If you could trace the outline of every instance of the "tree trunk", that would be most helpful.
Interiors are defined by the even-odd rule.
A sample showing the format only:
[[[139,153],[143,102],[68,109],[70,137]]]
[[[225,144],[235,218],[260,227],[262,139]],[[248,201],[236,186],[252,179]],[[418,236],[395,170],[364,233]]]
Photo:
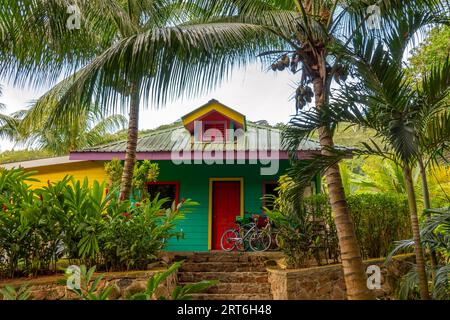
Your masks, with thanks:
[[[420,156],[419,161],[419,165],[421,177],[423,193],[424,209],[429,209],[431,208],[429,191],[427,179],[426,169],[422,159]],[[432,268],[432,272],[433,280],[435,277],[435,272],[437,264],[437,259],[436,252],[432,249],[430,249],[430,263]],[[430,218],[430,213],[426,211],[425,210],[427,218],[427,219]]]
[[[413,236],[414,241],[415,245],[416,269],[418,274],[419,282],[419,287],[421,299],[425,300],[429,300],[428,282],[425,268],[425,264],[422,246],[420,236],[420,232],[417,211],[417,207],[415,194],[411,171],[408,163],[404,163],[403,168],[403,172],[405,180],[409,206]]]
[[[140,98],[140,87],[138,83],[133,83],[132,85],[130,97],[130,104],[129,119],[128,132],[126,154],[124,166],[122,176],[121,183],[120,200],[128,200],[131,194],[132,186],[133,173],[136,160],[136,155],[138,135],[139,112]]]
[[[367,286],[367,278],[359,246],[358,245],[353,223],[350,217],[339,167],[337,164],[327,169],[325,174],[329,195],[330,201],[338,236],[347,295],[349,300],[364,300],[375,299],[372,293]],[[321,154],[329,156],[334,154],[327,149],[334,146],[332,135],[327,128],[324,127],[319,130],[320,143],[322,148]],[[324,91],[324,80],[318,77],[313,81],[316,105],[318,109],[326,102],[326,95]]]

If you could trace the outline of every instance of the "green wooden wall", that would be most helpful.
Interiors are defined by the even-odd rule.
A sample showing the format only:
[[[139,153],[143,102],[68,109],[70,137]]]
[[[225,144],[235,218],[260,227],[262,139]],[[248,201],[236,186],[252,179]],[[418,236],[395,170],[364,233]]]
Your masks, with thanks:
[[[277,175],[273,176],[262,176],[260,173],[260,164],[250,164],[220,165],[193,164],[189,165],[185,164],[180,165],[176,165],[169,161],[154,161],[159,164],[160,170],[159,181],[178,181],[180,184],[180,200],[189,198],[201,204],[193,208],[192,212],[188,213],[185,219],[180,221],[178,225],[178,230],[182,229],[185,235],[185,239],[171,239],[167,251],[208,251],[208,218],[209,196],[209,178],[244,178],[244,211],[258,213],[262,213],[262,203],[261,199],[262,195],[264,181],[276,181],[279,175],[284,173],[289,164],[287,160],[282,160],[280,163],[280,168]]]

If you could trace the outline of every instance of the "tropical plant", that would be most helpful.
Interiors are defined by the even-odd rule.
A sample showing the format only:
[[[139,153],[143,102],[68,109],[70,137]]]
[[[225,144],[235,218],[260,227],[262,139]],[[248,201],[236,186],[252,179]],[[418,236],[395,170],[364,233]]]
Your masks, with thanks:
[[[104,115],[119,108],[129,112],[128,139],[121,190],[124,199],[128,199],[131,193],[133,172],[136,157],[140,105],[151,101],[154,107],[161,106],[168,99],[178,99],[181,95],[190,96],[210,90],[226,77],[233,66],[256,58],[253,54],[253,45],[248,43],[247,39],[264,42],[272,34],[266,30],[262,36],[258,31],[264,28],[237,22],[228,24],[226,29],[223,25],[203,23],[197,19],[205,11],[201,7],[188,5],[185,1],[175,0],[77,1],[81,25],[79,30],[72,30],[66,26],[67,18],[67,0],[46,1],[24,0],[17,2],[2,3],[0,26],[10,37],[3,39],[7,44],[1,49],[3,57],[0,68],[2,76],[14,76],[19,82],[28,80],[36,84],[53,83],[62,73],[70,75],[38,100],[29,119],[35,121],[50,108],[54,110],[51,122],[56,122],[65,117],[74,117],[84,109],[93,105],[98,106]],[[223,50],[231,44],[232,48],[222,55]],[[25,51],[20,48],[34,48]]]
[[[88,271],[85,265],[81,265],[79,274],[75,275],[78,277],[79,275],[79,287],[77,282],[75,285],[69,286],[69,290],[77,295],[80,299],[85,300],[108,300],[111,294],[114,289],[114,286],[108,284],[104,279],[104,275],[100,275],[94,279],[93,277],[96,267],[92,266]],[[72,273],[65,273],[70,277],[72,276]]]
[[[94,181],[91,185],[87,179],[81,182],[69,176],[56,183],[49,183],[44,188],[31,189],[27,181],[33,181],[33,172],[28,173],[21,169],[0,170],[0,276],[14,277],[20,275],[36,274],[50,271],[57,272],[56,261],[64,256],[71,263],[96,265],[102,268],[119,270],[145,268],[168,243],[171,238],[184,236],[175,230],[176,224],[195,202],[188,199],[176,206],[167,209],[162,206],[169,200],[157,198],[135,203],[119,200],[117,188],[106,194],[105,184]]]
[[[445,145],[445,131],[444,126],[447,122],[448,113],[440,113],[440,110],[445,110],[444,98],[448,93],[448,63],[432,68],[419,87],[407,80],[402,62],[403,53],[411,38],[426,25],[440,21],[432,14],[409,8],[403,8],[395,14],[393,19],[387,20],[389,27],[385,29],[384,37],[368,39],[359,36],[354,38],[353,49],[343,53],[344,59],[355,65],[354,75],[358,80],[349,84],[334,97],[336,101],[329,107],[325,106],[321,112],[311,112],[302,119],[298,117],[293,120],[293,127],[301,128],[296,133],[305,136],[312,128],[317,129],[326,124],[334,129],[337,122],[343,121],[374,129],[379,137],[383,139],[384,147],[374,141],[370,144],[364,143],[366,154],[375,154],[395,161],[402,169],[409,201],[413,232],[416,243],[416,257],[421,283],[421,294],[424,299],[428,298],[425,269],[418,225],[416,198],[411,171],[414,162],[420,159],[420,151],[423,144]],[[431,134],[426,137],[421,134],[430,129]],[[408,19],[402,20],[398,18],[408,14]],[[421,125],[427,120],[426,131]],[[361,111],[361,107],[369,108]],[[295,138],[295,129],[292,134]]]
[[[149,197],[148,193],[147,184],[149,182],[156,182],[159,175],[159,165],[148,160],[142,161],[137,161],[134,168],[133,173],[133,178],[132,182],[133,188],[132,197],[133,195],[133,200],[141,201]],[[105,163],[105,171],[109,179],[109,186],[115,188],[120,186],[123,171],[123,167],[122,162],[116,158],[108,162]]]
[[[265,203],[272,203],[273,209],[264,208],[266,214],[275,224],[277,232],[277,243],[279,247],[286,256],[286,264],[288,268],[296,268],[303,267],[308,264],[311,257],[316,254],[318,249],[315,245],[320,238],[319,232],[315,228],[318,224],[318,217],[313,214],[326,211],[314,210],[310,210],[305,206],[303,196],[297,197],[292,202],[288,195],[293,184],[292,179],[287,176],[282,176],[279,180],[280,185],[277,189],[278,193],[278,197],[265,196]],[[320,257],[317,262],[321,264]]]
[[[41,115],[40,119],[28,120],[27,116],[32,118],[34,113],[32,108],[23,112],[22,118],[17,124],[22,136],[15,139],[18,143],[35,148],[39,150],[48,150],[57,155],[64,155],[74,150],[78,150],[87,147],[102,144],[107,141],[109,136],[126,127],[127,119],[121,115],[112,115],[104,118],[98,109],[83,110],[85,113],[80,113],[75,117],[68,119],[63,119],[55,123],[45,123],[49,120]]]
[[[3,296],[3,300],[29,300],[31,296],[31,289],[32,288],[27,285],[23,285],[21,286],[17,289],[11,286],[7,285],[3,288],[0,288],[0,296],[1,294]]]
[[[153,163],[148,160],[144,160],[136,163],[133,172],[133,190],[138,191],[140,200],[146,199],[150,196],[148,194],[148,190],[146,187],[148,182],[156,182],[159,175],[159,166],[157,163]]]
[[[448,40],[450,36],[450,27],[446,25],[439,25],[431,30],[424,41],[418,46],[414,48],[409,59],[409,63],[407,71],[408,76],[416,81],[420,81],[423,75],[427,73],[429,66],[434,64],[437,62],[443,62],[447,59],[450,48],[450,44]]]
[[[147,282],[146,289],[142,292],[137,293],[133,294],[130,298],[132,300],[151,300],[155,298],[159,300],[165,300],[169,298],[162,295],[156,297],[158,286],[181,267],[184,261],[179,261],[173,263],[168,269],[162,272],[159,272],[151,276]],[[184,285],[179,285],[175,287],[172,293],[170,298],[173,300],[188,300],[192,298],[191,295],[196,293],[201,292],[218,283],[218,280],[204,280],[197,283],[192,283]]]
[[[433,299],[446,300],[450,299],[450,280],[449,276],[450,272],[450,208],[444,208],[440,209],[429,209],[430,218],[425,220],[421,232],[421,238],[424,247],[429,247],[435,252],[437,258],[435,263],[427,266],[426,270],[431,280],[429,285],[431,289]],[[401,280],[397,293],[398,297],[402,299],[414,299],[420,296],[420,283],[416,267],[412,268]],[[387,258],[385,262],[390,263],[391,257],[399,252],[412,250],[414,247],[414,239],[409,239],[396,242],[396,246]]]
[[[371,4],[364,1],[243,1],[233,1],[221,0],[212,2],[205,0],[190,0],[195,4],[207,8],[211,16],[208,22],[214,21],[219,24],[238,21],[258,26],[275,34],[283,44],[278,50],[264,51],[260,45],[259,52],[263,57],[276,57],[272,62],[272,70],[290,70],[295,73],[301,71],[301,77],[295,95],[297,109],[301,109],[315,97],[314,103],[317,110],[328,104],[330,96],[333,79],[338,82],[345,81],[352,66],[343,59],[343,53],[353,46],[352,41],[357,34],[382,33],[391,27],[390,22],[408,20],[419,12],[423,18],[429,22],[433,21],[436,1],[384,1],[374,2],[381,8],[381,30],[367,30],[372,26],[367,20],[373,13]],[[335,219],[338,223],[338,234],[344,254],[342,258],[348,295],[350,299],[366,299],[372,296],[365,284],[366,278],[349,215],[339,169],[336,162],[324,168]],[[318,131],[323,155],[334,157],[332,129],[323,125]],[[299,145],[292,144],[295,151]]]
[[[155,199],[147,200],[142,203],[137,202],[135,206],[128,206],[126,211],[114,210],[106,217],[107,228],[100,236],[100,245],[102,248],[102,256],[105,260],[107,269],[142,269],[146,268],[149,262],[157,258],[156,254],[165,248],[169,240],[174,237],[178,238],[183,237],[183,233],[174,231],[177,221],[184,218],[184,214],[189,211],[189,207],[197,204],[188,199],[181,205],[177,208],[164,209],[164,204],[168,202],[168,199],[159,199],[157,196]],[[116,204],[120,207],[123,202]]]
[[[331,208],[327,195],[323,194],[303,197],[294,209],[293,205],[297,202],[289,200],[293,197],[290,194],[292,189],[301,190],[295,188],[295,180],[287,176],[282,176],[279,181],[278,196],[273,199],[274,210],[267,210],[267,214],[274,222],[276,227],[279,246],[288,258],[288,266],[297,267],[306,263],[308,259],[314,256],[319,264],[326,258],[338,261],[339,257],[339,250],[335,224],[333,220]],[[391,251],[393,242],[410,236],[410,224],[407,200],[405,196],[393,193],[362,193],[348,195],[349,210],[361,251],[361,255],[364,259],[385,257]]]

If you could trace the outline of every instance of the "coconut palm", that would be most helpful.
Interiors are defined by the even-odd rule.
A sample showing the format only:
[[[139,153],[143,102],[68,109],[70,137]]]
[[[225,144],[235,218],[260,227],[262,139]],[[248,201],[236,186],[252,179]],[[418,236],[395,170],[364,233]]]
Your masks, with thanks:
[[[420,293],[423,300],[428,298],[428,286],[418,220],[416,195],[411,170],[421,157],[423,146],[435,146],[441,149],[450,139],[448,124],[450,119],[450,107],[447,103],[450,83],[450,61],[432,68],[419,86],[409,81],[405,75],[405,70],[399,58],[400,54],[392,54],[397,48],[398,42],[387,36],[378,44],[373,40],[362,45],[355,42],[355,53],[346,57],[356,66],[355,73],[359,80],[346,86],[342,92],[336,95],[332,104],[323,108],[322,112],[308,111],[302,116],[296,117],[292,123],[290,136],[303,135],[325,123],[331,126],[339,122],[347,122],[376,130],[377,136],[382,139],[382,145],[376,142],[364,143],[364,154],[377,155],[395,162],[402,168],[408,198],[415,248],[417,272],[420,284]]]
[[[36,31],[36,22],[46,21],[41,33],[23,34],[18,27],[10,31],[12,46],[8,44],[0,49],[13,52],[11,59],[6,59],[1,73],[18,77],[18,82],[25,82],[30,74],[43,74],[43,78],[55,79],[70,59],[72,69],[84,65],[71,79],[69,93],[60,96],[61,107],[57,117],[76,107],[89,104],[74,102],[95,100],[107,110],[116,106],[113,102],[130,103],[129,142],[122,191],[127,196],[131,185],[131,172],[135,156],[139,99],[160,103],[170,97],[179,97],[183,91],[195,94],[211,88],[221,80],[233,66],[248,63],[258,53],[267,52],[263,56],[268,58],[270,53],[278,53],[279,57],[273,67],[278,70],[285,69],[287,64],[293,72],[300,71],[301,79],[296,97],[297,106],[302,106],[312,99],[308,86],[312,84],[315,97],[315,106],[319,109],[328,102],[333,78],[344,79],[346,66],[340,60],[341,45],[349,45],[355,30],[366,29],[367,1],[231,0],[198,0],[180,1],[183,14],[174,16],[175,5],[171,10],[163,10],[163,4],[171,1],[139,1],[120,1],[92,0],[82,10],[85,14],[81,33],[66,33],[57,20],[35,18],[42,10],[34,10],[35,6],[5,11],[7,15],[0,16],[0,22],[9,20],[13,11],[18,19],[14,25],[25,26],[31,21]],[[366,299],[372,297],[366,286],[366,278],[352,223],[350,219],[338,167],[336,163],[325,172],[342,252],[342,260],[349,299]],[[433,1],[407,1],[386,0],[378,2],[384,16],[393,8],[414,6]],[[323,154],[332,156],[332,133],[326,126],[320,129],[320,141],[323,147]],[[191,11],[208,17],[195,24],[182,23]],[[40,1],[47,4],[44,13],[51,12],[52,17],[61,12],[55,4],[61,1]],[[25,54],[22,48],[28,48],[27,43],[32,43],[37,49],[33,55]],[[20,4],[38,1],[22,0]],[[51,65],[53,73],[46,72]],[[86,39],[77,44],[78,39]]]
[[[122,198],[129,198],[136,153],[140,105],[151,103],[154,108],[161,106],[169,99],[192,96],[207,91],[225,79],[234,67],[255,59],[253,40],[266,48],[271,48],[271,43],[278,41],[269,32],[261,27],[243,23],[230,23],[226,25],[203,23],[195,19],[203,13],[202,9],[179,0],[80,0],[71,2],[64,0],[23,0],[1,4],[0,25],[8,30],[8,36],[0,39],[6,44],[0,48],[4,57],[0,62],[0,75],[15,79],[16,83],[39,85],[43,83],[54,83],[62,73],[69,76],[54,87],[38,101],[30,118],[34,122],[50,106],[54,111],[50,120],[55,123],[63,118],[76,117],[83,109],[93,105],[99,106],[104,115],[127,110],[129,115],[128,138],[121,190]],[[68,19],[81,18],[80,29],[69,30],[66,25]],[[80,14],[70,17],[67,13],[68,4],[77,4]],[[230,49],[223,54],[225,47]]]
[[[353,37],[358,33],[367,34],[369,25],[366,20],[371,14],[368,1],[317,1],[313,0],[271,1],[220,0],[212,2],[207,0],[191,0],[195,5],[208,8],[210,15],[208,22],[243,22],[262,27],[275,35],[283,42],[284,46],[275,51],[259,51],[262,57],[268,58],[273,57],[271,68],[278,71],[289,70],[294,73],[300,72],[300,80],[295,94],[296,108],[300,109],[314,100],[314,106],[319,110],[329,102],[333,80],[345,81],[350,67],[342,58],[342,53],[351,47]],[[322,153],[333,165],[328,166],[325,175],[342,251],[342,260],[349,299],[366,299],[372,297],[366,286],[366,278],[355,235],[350,219],[339,168],[334,159],[332,130],[324,126],[318,130]],[[380,6],[382,18],[392,16],[398,19],[420,21],[419,27],[434,20],[432,14],[438,1],[373,1]],[[382,26],[389,28],[389,24],[382,19]],[[417,12],[424,12],[420,17]],[[409,33],[405,40],[410,40]],[[399,42],[402,46],[406,41]]]
[[[121,115],[112,115],[107,117],[103,117],[99,110],[91,109],[84,114],[79,114],[77,118],[68,123],[66,121],[60,122],[52,126],[46,123],[36,123],[31,127],[25,128],[22,124],[23,120],[20,121],[19,128],[22,132],[22,137],[18,142],[37,149],[50,151],[57,155],[64,155],[73,150],[78,150],[85,147],[98,145],[107,142],[109,137],[118,131],[125,129],[127,124],[127,119]],[[28,116],[26,111],[24,120]]]

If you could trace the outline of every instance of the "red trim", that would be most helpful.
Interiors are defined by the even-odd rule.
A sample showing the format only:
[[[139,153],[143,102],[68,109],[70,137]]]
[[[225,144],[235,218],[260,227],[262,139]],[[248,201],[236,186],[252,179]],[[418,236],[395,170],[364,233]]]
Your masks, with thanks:
[[[179,203],[180,187],[180,185],[179,181],[156,181],[154,182],[148,182],[145,184],[150,185],[174,185],[176,186],[175,191],[175,201],[176,207]]]
[[[125,160],[125,152],[71,152],[69,159],[72,160],[98,160],[108,161],[117,158],[121,160]],[[261,151],[258,155],[258,151],[231,151],[229,153],[223,151],[224,159],[270,159],[266,154],[266,151]],[[172,160],[172,152],[165,152],[138,152],[136,155],[138,160]],[[209,157],[203,157],[203,151],[186,151],[174,152],[174,153],[179,155],[177,159],[183,160],[182,155],[184,156],[186,160],[193,159],[191,160],[207,158]],[[316,151],[298,151],[297,155],[299,159],[311,159],[315,155],[320,155],[320,150]],[[289,159],[288,152],[279,150],[277,159],[284,160]],[[352,154],[348,154],[345,158],[352,158]],[[233,154],[232,158],[227,155]]]

